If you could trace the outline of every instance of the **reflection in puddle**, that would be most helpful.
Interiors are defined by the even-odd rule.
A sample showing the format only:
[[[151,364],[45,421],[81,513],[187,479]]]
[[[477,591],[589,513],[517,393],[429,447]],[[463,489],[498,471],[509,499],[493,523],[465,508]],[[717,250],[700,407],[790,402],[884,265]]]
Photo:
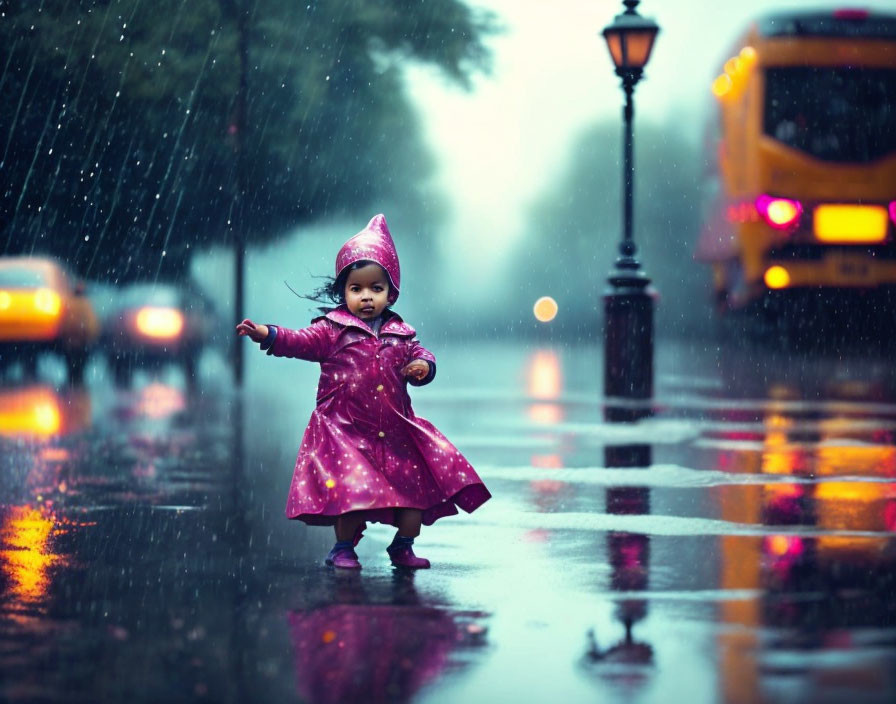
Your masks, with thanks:
[[[50,569],[64,561],[61,556],[53,553],[51,544],[54,536],[60,532],[52,514],[46,509],[39,509],[28,505],[11,507],[5,514],[0,529],[0,565],[7,578],[6,596],[9,600],[11,611],[23,611],[41,607],[46,600],[50,583]]]
[[[303,700],[317,704],[342,704],[346,702],[409,702],[421,688],[438,680],[449,670],[456,672],[463,663],[457,652],[485,644],[485,629],[480,623],[483,613],[461,613],[422,603],[413,584],[414,574],[395,571],[387,603],[379,603],[376,593],[369,593],[361,576],[356,573],[335,573],[333,595],[339,603],[330,603],[312,609],[290,611],[287,615],[294,651],[294,661],[298,691]]]
[[[175,387],[156,382],[140,388],[136,401],[136,411],[138,415],[153,419],[163,419],[183,411],[186,405],[183,391]]]
[[[91,406],[90,397],[84,389],[72,387],[61,393],[49,386],[36,385],[24,387],[0,390],[0,436],[13,437],[47,437],[79,431],[90,425],[91,415]]]
[[[527,391],[529,396],[540,401],[529,405],[528,414],[532,421],[540,425],[551,425],[559,423],[564,417],[562,405],[558,403],[562,390],[563,383],[560,357],[555,351],[547,349],[540,349],[535,352],[527,363],[526,372]]]
[[[799,682],[802,689],[822,691],[832,676],[855,696],[870,695],[877,689],[872,683],[880,669],[873,653],[855,637],[863,629],[890,629],[896,626],[896,606],[892,602],[893,574],[896,567],[896,538],[884,534],[896,531],[896,449],[875,434],[881,423],[852,416],[819,417],[818,410],[794,409],[793,416],[771,407],[762,420],[765,432],[757,463],[746,457],[732,463],[742,471],[751,467],[763,474],[795,479],[738,487],[737,501],[725,500],[724,492],[718,492],[723,519],[782,529],[758,539],[729,536],[721,538],[721,586],[727,589],[759,589],[762,596],[756,600],[722,602],[720,609],[723,622],[748,627],[734,631],[725,628],[720,635],[724,699],[732,701],[773,700]],[[793,534],[796,527],[819,529],[822,535]],[[819,655],[838,653],[835,668]],[[761,627],[775,629],[763,638]],[[757,451],[746,450],[738,454],[749,456]]]

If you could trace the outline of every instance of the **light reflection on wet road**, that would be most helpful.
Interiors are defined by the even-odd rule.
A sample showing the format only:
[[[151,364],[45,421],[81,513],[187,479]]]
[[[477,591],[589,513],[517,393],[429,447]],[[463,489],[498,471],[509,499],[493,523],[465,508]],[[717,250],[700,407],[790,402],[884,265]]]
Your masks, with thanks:
[[[329,531],[285,521],[282,509],[298,442],[313,402],[314,365],[250,355],[249,383],[241,413],[220,369],[206,366],[199,392],[186,393],[179,379],[140,377],[134,389],[119,392],[100,379],[79,390],[21,381],[0,390],[0,697],[10,701],[195,701],[418,702],[566,701],[885,702],[896,697],[896,376],[885,360],[776,358],[741,350],[705,351],[665,345],[659,353],[656,414],[631,426],[602,422],[599,349],[496,345],[442,349],[437,383],[413,392],[417,413],[435,422],[472,461],[496,497],[473,515],[447,518],[421,535],[419,552],[433,560],[434,569],[414,575],[393,572],[383,552],[392,531],[373,525],[360,545],[361,575],[334,574],[319,563],[332,542]],[[241,414],[246,425],[243,443],[235,442]]]

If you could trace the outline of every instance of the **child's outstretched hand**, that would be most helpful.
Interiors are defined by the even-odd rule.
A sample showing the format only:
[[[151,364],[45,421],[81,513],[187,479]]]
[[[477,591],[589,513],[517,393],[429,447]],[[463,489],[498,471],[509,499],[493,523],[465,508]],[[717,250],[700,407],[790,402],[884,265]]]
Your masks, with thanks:
[[[411,376],[418,380],[422,380],[429,374],[430,368],[429,364],[426,360],[416,359],[411,362],[402,369],[402,373],[406,376]]]
[[[252,341],[261,342],[267,338],[269,331],[268,326],[262,324],[257,325],[248,319],[245,319],[236,326],[237,334],[241,336],[249,336]]]

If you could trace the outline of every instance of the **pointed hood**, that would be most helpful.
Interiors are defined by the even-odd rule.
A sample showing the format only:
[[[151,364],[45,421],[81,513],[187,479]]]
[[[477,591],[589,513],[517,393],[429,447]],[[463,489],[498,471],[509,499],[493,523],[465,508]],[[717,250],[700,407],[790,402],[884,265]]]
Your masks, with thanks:
[[[373,217],[364,229],[348,240],[341,248],[336,258],[335,273],[337,279],[345,268],[354,263],[363,260],[369,260],[377,263],[385,270],[390,280],[390,291],[389,302],[394,303],[398,296],[400,287],[400,270],[399,261],[396,249],[383,214],[378,214]]]

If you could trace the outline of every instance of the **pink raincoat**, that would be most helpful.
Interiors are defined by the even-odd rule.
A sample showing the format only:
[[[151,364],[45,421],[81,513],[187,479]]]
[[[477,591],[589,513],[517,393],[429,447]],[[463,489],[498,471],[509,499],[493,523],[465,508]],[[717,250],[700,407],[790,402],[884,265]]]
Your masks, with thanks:
[[[402,369],[415,358],[435,363],[434,355],[417,342],[414,330],[397,315],[387,310],[378,337],[366,323],[341,306],[300,331],[279,327],[268,354],[320,362],[321,370],[316,407],[305,432],[297,458],[286,509],[287,517],[315,525],[332,525],[339,515],[352,511],[363,511],[365,520],[396,525],[395,508],[415,508],[423,511],[423,523],[430,526],[437,518],[458,513],[457,506],[470,513],[491,497],[489,492],[467,460],[432,424],[414,414]]]

